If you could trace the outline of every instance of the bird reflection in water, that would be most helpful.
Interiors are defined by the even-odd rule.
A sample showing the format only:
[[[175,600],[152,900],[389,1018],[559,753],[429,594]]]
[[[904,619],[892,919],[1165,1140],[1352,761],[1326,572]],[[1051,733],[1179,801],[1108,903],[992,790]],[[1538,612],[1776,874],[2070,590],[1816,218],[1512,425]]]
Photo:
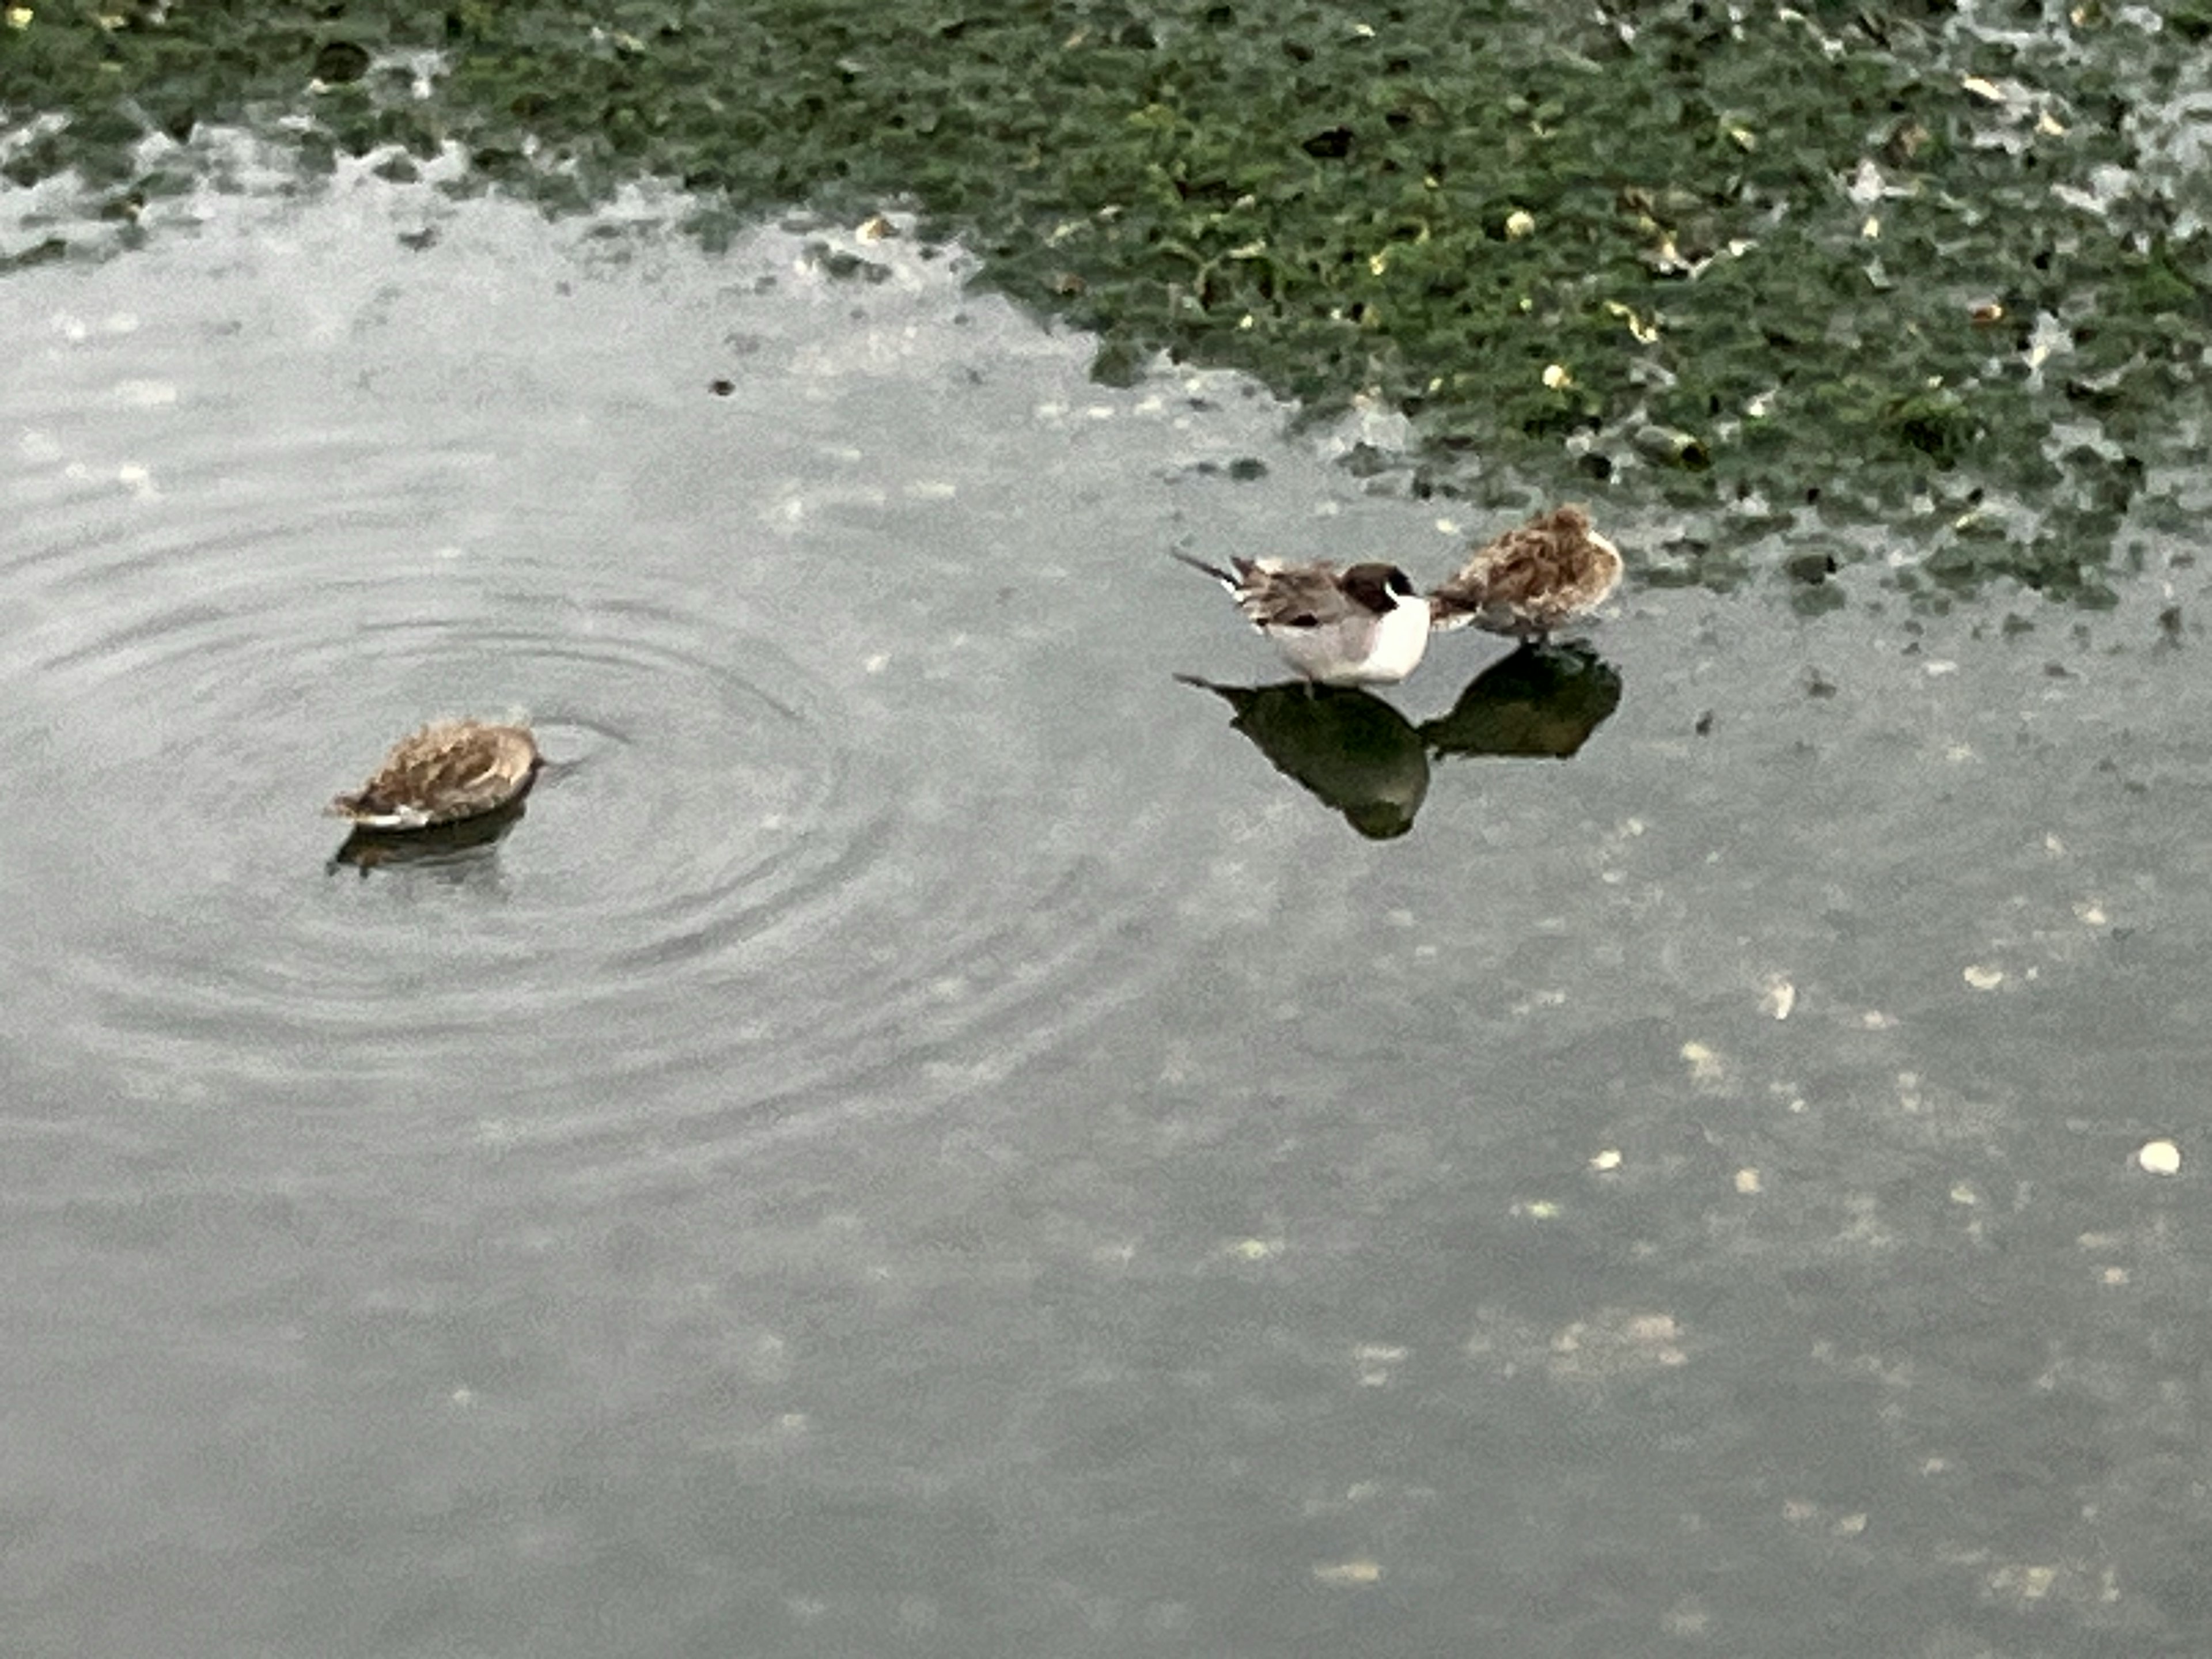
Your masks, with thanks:
[[[1569,758],[1618,707],[1623,691],[1620,674],[1585,644],[1537,646],[1531,643],[1491,665],[1467,684],[1450,712],[1417,727],[1388,702],[1364,690],[1294,681],[1250,688],[1222,685],[1186,675],[1177,679],[1220,696],[1235,710],[1231,726],[1250,739],[1278,770],[1295,781],[1371,840],[1406,835],[1427,793],[1431,754]]]
[[[1235,710],[1231,725],[1253,742],[1275,767],[1344,817],[1359,833],[1373,840],[1405,835],[1426,793],[1430,775],[1427,753],[1420,732],[1389,703],[1364,690],[1299,680],[1251,688],[1221,685],[1193,677],[1177,676],[1182,683],[1216,693]]]
[[[1468,684],[1449,713],[1422,725],[1421,737],[1439,755],[1569,758],[1618,707],[1622,695],[1621,675],[1586,644],[1526,645],[1490,665]]]
[[[325,873],[335,873],[343,866],[356,868],[364,880],[375,869],[418,868],[435,874],[437,879],[456,884],[470,884],[491,877],[496,870],[496,846],[525,815],[526,803],[519,799],[498,810],[443,825],[404,831],[384,831],[366,828],[356,829],[330,858]]]

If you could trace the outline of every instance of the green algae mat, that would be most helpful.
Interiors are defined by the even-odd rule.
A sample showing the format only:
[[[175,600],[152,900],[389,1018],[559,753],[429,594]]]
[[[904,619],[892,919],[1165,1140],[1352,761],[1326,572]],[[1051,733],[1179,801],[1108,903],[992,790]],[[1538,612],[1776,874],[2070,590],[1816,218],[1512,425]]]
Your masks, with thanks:
[[[1178,360],[1243,368],[1322,420],[1356,408],[1408,416],[1405,450],[1358,457],[1411,488],[1520,501],[1531,491],[1632,503],[1689,526],[1644,568],[1646,578],[1726,585],[1788,547],[1811,604],[1827,561],[1881,556],[1889,535],[1915,546],[1899,584],[1935,593],[2002,576],[2093,605],[2129,568],[2136,533],[2182,524],[2203,419],[2212,279],[2212,6],[1613,3],[777,3],[171,5],[118,3],[9,7],[0,34],[0,173],[19,188],[70,183],[82,221],[54,215],[0,249],[11,262],[58,256],[200,181],[194,134],[240,123],[290,145],[305,175],[369,155],[398,177],[434,157],[465,157],[459,189],[495,187],[575,210],[648,177],[691,191],[702,236],[790,207],[854,216],[903,204],[980,256],[986,282],[1099,336],[1098,375],[1123,380],[1165,351]]]

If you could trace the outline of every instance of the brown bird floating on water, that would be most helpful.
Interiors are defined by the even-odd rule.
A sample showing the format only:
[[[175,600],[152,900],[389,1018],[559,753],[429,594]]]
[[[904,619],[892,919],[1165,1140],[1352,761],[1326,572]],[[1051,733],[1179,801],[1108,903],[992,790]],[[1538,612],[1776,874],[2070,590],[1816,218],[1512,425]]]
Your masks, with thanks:
[[[1432,625],[1440,632],[1473,624],[1489,631],[1546,644],[1552,632],[1591,612],[1612,593],[1623,574],[1623,559],[1615,545],[1592,528],[1587,512],[1578,506],[1562,506],[1505,532],[1476,552],[1462,571],[1431,592]]]
[[[530,731],[525,726],[460,720],[429,724],[394,744],[374,775],[358,791],[337,796],[327,809],[328,814],[349,818],[362,830],[387,832],[423,830],[490,813],[517,801],[527,792],[544,763]]]

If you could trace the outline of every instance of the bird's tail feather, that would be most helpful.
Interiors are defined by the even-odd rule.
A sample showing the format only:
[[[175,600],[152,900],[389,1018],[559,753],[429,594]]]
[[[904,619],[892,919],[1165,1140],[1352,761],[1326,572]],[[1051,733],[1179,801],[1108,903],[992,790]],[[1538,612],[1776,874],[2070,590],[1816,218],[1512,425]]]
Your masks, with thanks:
[[[1170,549],[1170,556],[1213,579],[1234,593],[1238,591],[1241,585],[1238,578],[1230,571],[1177,550]]]
[[[1457,631],[1474,623],[1478,605],[1437,590],[1429,594],[1431,632]]]

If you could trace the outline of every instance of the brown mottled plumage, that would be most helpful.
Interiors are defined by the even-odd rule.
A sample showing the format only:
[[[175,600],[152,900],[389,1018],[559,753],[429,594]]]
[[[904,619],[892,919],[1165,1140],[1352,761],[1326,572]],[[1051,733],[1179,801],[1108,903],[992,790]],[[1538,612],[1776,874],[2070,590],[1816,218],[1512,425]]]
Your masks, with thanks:
[[[445,824],[491,812],[523,797],[542,763],[534,740],[527,727],[462,720],[430,724],[396,743],[375,773],[358,791],[337,796],[326,811],[374,830],[410,830]]]
[[[1432,625],[1440,631],[1473,624],[1488,630],[1543,642],[1553,631],[1594,611],[1615,589],[1623,572],[1623,560],[1614,544],[1594,530],[1583,508],[1565,505],[1505,532],[1479,550],[1459,574],[1437,587],[1431,595]]]

